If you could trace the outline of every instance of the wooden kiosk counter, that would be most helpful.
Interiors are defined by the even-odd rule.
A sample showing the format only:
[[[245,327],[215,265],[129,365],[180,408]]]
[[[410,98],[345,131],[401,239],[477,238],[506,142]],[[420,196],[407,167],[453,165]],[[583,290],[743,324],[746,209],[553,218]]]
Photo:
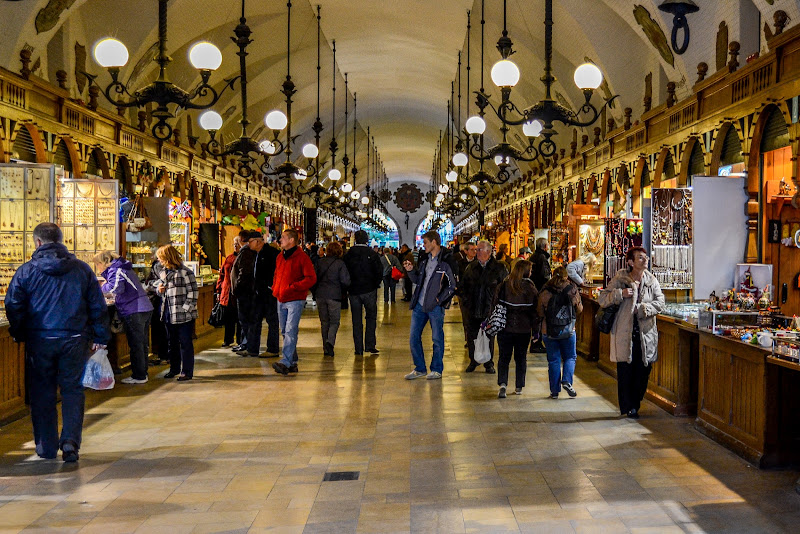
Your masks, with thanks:
[[[659,340],[658,357],[651,374],[646,398],[674,416],[693,416],[698,430],[759,467],[770,467],[796,464],[800,458],[800,431],[796,422],[800,407],[800,365],[774,357],[771,350],[713,333],[682,320],[666,315],[658,315]],[[578,351],[589,360],[596,360],[598,367],[616,378],[616,364],[610,360],[610,336],[599,333],[593,324],[593,317],[599,306],[593,298],[584,295],[584,310],[576,326]]]

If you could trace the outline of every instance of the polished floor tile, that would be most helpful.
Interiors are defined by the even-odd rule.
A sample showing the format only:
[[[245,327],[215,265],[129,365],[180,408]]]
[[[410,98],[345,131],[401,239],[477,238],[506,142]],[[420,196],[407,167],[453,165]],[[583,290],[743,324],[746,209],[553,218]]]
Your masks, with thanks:
[[[674,418],[646,402],[638,422],[617,416],[614,380],[579,358],[576,376],[577,398],[548,399],[547,370],[543,355],[528,354],[528,376],[523,395],[497,399],[496,375],[463,372],[466,359],[458,307],[447,312],[444,379],[404,381],[412,366],[408,348],[409,312],[403,304],[379,305],[378,355],[354,356],[349,312],[345,312],[334,359],[323,357],[315,308],[309,304],[301,321],[299,374],[286,377],[273,374],[272,359],[241,358],[222,348],[198,353],[195,380],[184,384],[162,380],[163,368],[152,369],[151,382],[142,386],[118,385],[112,392],[90,392],[79,467],[35,459],[28,419],[0,427],[0,532],[195,533],[518,532],[619,532],[642,533],[699,532],[793,532],[800,521],[800,497],[793,492],[797,471],[760,471],[695,431],[689,418]],[[322,481],[327,472],[358,472],[357,480]],[[430,333],[425,331],[425,348],[431,354]]]

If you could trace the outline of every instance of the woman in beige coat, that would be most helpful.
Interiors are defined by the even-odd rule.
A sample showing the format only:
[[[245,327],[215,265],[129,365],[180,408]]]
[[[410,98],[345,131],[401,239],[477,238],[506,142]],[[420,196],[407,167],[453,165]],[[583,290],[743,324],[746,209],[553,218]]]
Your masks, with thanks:
[[[648,258],[646,250],[641,247],[633,247],[626,252],[628,268],[618,271],[605,290],[600,293],[599,300],[601,307],[605,308],[616,304],[620,306],[611,331],[610,350],[610,360],[617,363],[618,395],[621,414],[626,415],[631,418],[638,418],[641,402],[646,392],[649,375],[657,358],[658,335],[656,317],[664,308],[664,297],[657,279],[647,270]]]

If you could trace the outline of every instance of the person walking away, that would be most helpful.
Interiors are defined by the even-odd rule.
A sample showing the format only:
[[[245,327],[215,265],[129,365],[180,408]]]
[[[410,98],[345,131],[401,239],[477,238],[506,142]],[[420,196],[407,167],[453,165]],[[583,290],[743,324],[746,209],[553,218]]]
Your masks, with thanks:
[[[605,308],[615,304],[620,306],[610,333],[610,360],[617,363],[618,397],[621,414],[633,418],[638,418],[641,404],[646,392],[650,373],[658,355],[658,336],[656,317],[665,308],[665,300],[658,281],[648,269],[648,256],[644,247],[633,247],[626,252],[627,269],[620,269],[609,283],[608,287],[600,293],[598,300],[601,307]]]
[[[593,254],[589,253],[569,263],[566,267],[569,279],[579,287],[585,286],[591,282],[588,280],[589,274],[596,262],[596,258]]]
[[[495,260],[505,263],[507,270],[510,270],[511,259],[508,253],[509,244],[503,243],[498,246],[498,249],[495,255]]]
[[[464,332],[465,344],[465,348],[468,348],[469,341],[467,333],[468,329],[469,318],[468,314],[464,312],[462,293],[463,287],[463,281],[466,269],[471,262],[475,259],[477,251],[475,244],[470,242],[466,242],[461,246],[459,256],[457,259],[458,265],[458,282],[457,295],[459,299],[459,305],[461,310],[462,324]]]
[[[376,346],[377,306],[377,290],[381,283],[383,271],[379,255],[367,245],[369,235],[363,230],[357,230],[354,235],[356,243],[343,257],[351,278],[351,283],[348,290],[352,321],[355,355],[359,356],[363,355],[365,348],[368,353],[376,354],[380,352]],[[362,321],[362,308],[366,321],[366,329]]]
[[[163,376],[167,379],[177,377],[177,381],[187,381],[193,379],[194,363],[194,351],[193,342],[194,322],[198,315],[197,306],[198,291],[194,272],[183,264],[181,254],[171,245],[164,245],[157,250],[159,265],[155,267],[156,279],[152,284],[155,290],[161,294],[163,299],[162,316],[167,332],[168,351],[170,359],[170,371]]]
[[[413,254],[407,244],[403,244],[398,253],[398,258],[402,264],[407,260],[410,261],[414,264]],[[404,294],[403,301],[410,302],[412,297],[412,282],[409,276],[407,274],[403,279],[403,292]]]
[[[554,270],[553,275],[540,293],[537,312],[540,317],[544,317],[542,324],[542,337],[547,352],[550,398],[557,399],[562,386],[571,398],[578,395],[572,384],[577,356],[576,347],[575,321],[577,314],[582,312],[582,302],[578,289],[569,279],[565,267],[559,266]]]
[[[403,268],[396,256],[391,253],[391,249],[388,247],[383,248],[383,254],[380,258],[383,270],[384,302],[389,303],[389,302],[394,303],[397,282],[392,276],[392,268],[395,267],[402,272]]]
[[[16,341],[25,343],[26,369],[36,454],[41,458],[53,459],[61,449],[63,462],[78,462],[81,443],[85,401],[82,377],[90,352],[106,347],[110,339],[107,306],[94,273],[89,266],[72,255],[63,244],[63,235],[58,225],[49,222],[37,224],[33,232],[33,241],[36,248],[30,260],[17,269],[8,287],[4,302],[11,336]],[[60,438],[58,432],[57,387],[61,396],[62,429]]]
[[[224,318],[224,336],[222,348],[232,347],[235,340],[237,345],[241,345],[242,337],[242,331],[238,319],[238,313],[235,296],[232,295],[231,288],[231,271],[235,260],[241,249],[241,239],[237,234],[233,241],[233,252],[226,257],[219,271],[219,276],[215,290],[218,294],[218,298],[221,305],[225,307]]]
[[[252,342],[248,339],[248,355],[252,356],[252,351],[262,358],[279,356],[280,348],[279,321],[277,301],[272,293],[277,258],[280,253],[278,249],[265,244],[263,236],[257,232],[251,237],[250,246],[256,253],[254,272],[255,298],[253,302],[252,323],[256,325],[252,330],[253,337]],[[260,353],[261,331],[262,319],[266,319],[268,327],[266,349],[264,353]]]
[[[143,384],[148,382],[149,333],[153,307],[145,290],[132,268],[132,264],[112,251],[103,251],[94,256],[93,261],[96,266],[96,272],[102,272],[101,276],[106,280],[100,290],[105,294],[113,294],[117,313],[122,321],[130,351],[131,371],[131,376],[120,380],[126,384]]]
[[[549,249],[549,241],[545,238],[538,238],[535,243],[535,251],[531,259],[533,265],[531,278],[540,293],[545,285],[551,277],[551,267]],[[546,351],[541,337],[540,324],[536,324],[533,331],[530,352],[535,353],[545,353]]]
[[[243,230],[240,234],[243,245],[231,269],[231,289],[237,303],[239,320],[242,326],[243,338],[242,345],[232,348],[233,352],[245,357],[257,357],[259,353],[261,323],[264,315],[262,304],[257,300],[255,277],[255,265],[258,253],[263,244],[263,237],[257,232]]]
[[[297,366],[298,356],[296,351],[299,329],[299,323],[309,290],[317,281],[316,274],[310,259],[299,247],[299,233],[293,229],[287,229],[282,234],[280,240],[281,251],[277,259],[273,286],[273,294],[277,300],[280,326],[283,336],[282,358],[273,364],[273,368],[276,372],[285,376],[291,372],[295,373],[299,371]]]
[[[526,359],[532,330],[537,321],[538,290],[530,279],[532,263],[526,260],[518,260],[515,264],[510,275],[497,288],[492,308],[499,302],[506,307],[506,325],[497,335],[498,347],[498,398],[506,398],[510,362],[513,354],[515,362],[515,393],[520,396],[525,385],[527,363]]]
[[[334,357],[334,351],[337,333],[340,323],[342,292],[342,288],[350,285],[351,281],[348,269],[342,259],[342,249],[338,242],[332,242],[327,249],[327,255],[318,262],[315,270],[317,278],[316,288],[318,313],[320,321],[324,355]]]
[[[404,267],[409,277],[416,285],[411,301],[410,307],[412,314],[410,333],[410,346],[415,369],[404,377],[409,380],[425,377],[430,380],[441,379],[443,371],[444,341],[444,333],[443,329],[445,312],[456,290],[457,282],[447,255],[451,255],[450,251],[442,248],[440,235],[435,231],[428,231],[423,236],[423,242],[427,255],[418,263],[416,268],[411,260],[407,258],[404,262]],[[430,365],[430,373],[426,374],[427,370],[426,361],[422,344],[422,333],[427,322],[430,322],[433,345],[433,353]]]
[[[509,275],[505,263],[497,260],[491,255],[492,247],[487,240],[481,240],[477,244],[476,260],[470,263],[465,270],[464,278],[460,281],[462,289],[461,295],[461,312],[468,315],[467,333],[468,351],[470,362],[464,372],[473,372],[479,364],[475,360],[474,356],[476,339],[482,323],[492,311],[492,304],[497,286]],[[490,347],[492,358],[483,365],[487,373],[492,374],[496,373],[493,361],[494,349],[494,338],[490,338]]]

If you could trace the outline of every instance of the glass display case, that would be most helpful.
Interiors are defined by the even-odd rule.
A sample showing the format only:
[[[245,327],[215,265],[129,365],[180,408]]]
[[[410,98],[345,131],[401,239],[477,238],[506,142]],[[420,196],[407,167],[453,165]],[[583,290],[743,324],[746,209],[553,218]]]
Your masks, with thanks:
[[[60,181],[57,191],[56,208],[56,220],[62,230],[66,247],[80,259],[86,262],[93,268],[92,258],[98,252],[107,250],[119,253],[118,181],[114,180],[65,179]]]
[[[759,318],[760,313],[756,311],[734,311],[712,310],[700,310],[698,317],[698,328],[710,329],[714,333],[720,335],[731,335],[733,330],[748,328],[758,328],[760,324]]]
[[[138,241],[127,241],[126,258],[132,263],[132,267],[141,281],[149,276],[153,259],[158,246],[156,240],[146,240],[147,236],[141,236],[146,238]],[[139,234],[147,234],[147,232],[142,232]]]
[[[189,239],[189,223],[174,220],[169,223],[170,238],[171,244],[175,247],[185,260],[191,259],[187,255]]]
[[[559,266],[564,265],[568,262],[569,236],[569,229],[559,224],[550,225],[549,232],[551,263],[553,269]]]
[[[15,272],[25,261],[29,260],[35,248],[32,236],[33,230],[38,223],[53,221],[53,192],[55,172],[55,166],[39,164],[0,164],[0,244],[0,319],[0,324],[7,324],[3,302],[9,284]]]
[[[578,232],[577,247],[578,255],[576,259],[584,259],[593,258],[594,262],[591,268],[587,274],[586,279],[591,282],[602,282],[604,271],[604,256],[605,231],[603,221],[599,220],[583,221],[578,223],[577,228]]]
[[[677,303],[666,303],[662,315],[670,317],[687,323],[696,326],[698,326],[700,310],[705,308],[704,303],[685,303],[681,304]]]

